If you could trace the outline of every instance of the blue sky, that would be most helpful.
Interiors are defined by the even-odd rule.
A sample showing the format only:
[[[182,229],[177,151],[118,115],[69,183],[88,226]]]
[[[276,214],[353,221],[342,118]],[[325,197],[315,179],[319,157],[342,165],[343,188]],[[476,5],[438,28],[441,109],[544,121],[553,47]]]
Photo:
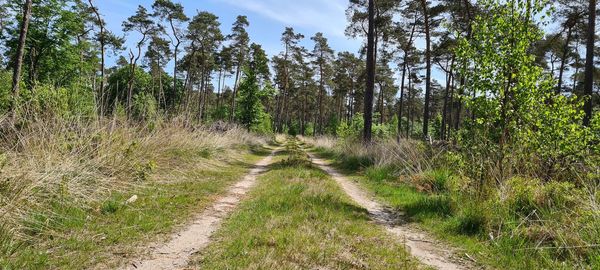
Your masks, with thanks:
[[[270,56],[279,53],[282,49],[280,38],[285,27],[290,26],[306,37],[302,44],[312,50],[313,44],[309,38],[318,32],[323,32],[329,40],[331,46],[336,52],[343,51],[358,52],[362,41],[358,40],[352,40],[344,36],[344,32],[347,22],[345,11],[349,0],[173,0],[182,4],[185,8],[186,14],[191,18],[199,11],[210,11],[219,17],[223,33],[228,34],[234,21],[238,15],[247,15],[251,24],[248,31],[253,42],[261,44]],[[149,9],[154,0],[97,0],[96,2],[100,10],[105,17],[109,29],[122,36],[121,23],[134,13],[139,4]],[[134,47],[135,35],[127,35],[127,47]]]

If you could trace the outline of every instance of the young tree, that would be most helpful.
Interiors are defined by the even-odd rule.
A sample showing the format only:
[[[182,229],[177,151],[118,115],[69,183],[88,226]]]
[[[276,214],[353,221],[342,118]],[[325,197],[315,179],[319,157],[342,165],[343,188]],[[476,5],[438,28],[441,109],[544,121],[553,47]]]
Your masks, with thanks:
[[[16,103],[19,96],[19,88],[20,84],[21,72],[23,64],[23,57],[25,50],[25,43],[26,43],[29,24],[31,18],[32,0],[25,0],[23,7],[23,15],[21,24],[20,29],[17,51],[15,58],[12,81],[12,94],[13,96],[10,109],[11,114],[14,120],[15,115]]]
[[[264,86],[261,90],[262,81],[269,75],[268,59],[264,51],[258,44],[251,44],[251,58],[248,64],[244,69],[244,75],[239,88],[239,95],[238,102],[239,106],[237,109],[236,117],[237,121],[246,127],[249,131],[256,130],[258,125],[267,117],[262,100],[268,97],[269,92]]]

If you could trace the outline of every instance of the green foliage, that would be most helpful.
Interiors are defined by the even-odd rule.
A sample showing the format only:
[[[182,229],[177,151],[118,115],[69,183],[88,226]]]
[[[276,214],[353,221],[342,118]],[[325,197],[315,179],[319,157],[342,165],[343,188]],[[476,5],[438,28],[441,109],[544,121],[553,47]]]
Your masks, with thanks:
[[[0,71],[0,114],[6,113],[9,108],[11,100],[12,78],[11,74],[9,72],[5,71]]]
[[[244,70],[244,76],[238,90],[239,94],[238,101],[238,105],[236,115],[236,120],[243,125],[249,130],[262,133],[272,133],[271,116],[266,112],[263,102],[270,100],[274,93],[274,89],[267,80],[266,84],[265,82],[268,77],[268,60],[265,53],[259,45],[252,44],[252,59],[249,64]]]
[[[548,6],[546,0],[524,1],[500,1],[486,0],[481,3],[485,9],[490,11],[477,18],[473,25],[473,35],[471,39],[464,38],[460,40],[456,53],[460,65],[464,69],[460,72],[468,78],[462,99],[466,101],[467,107],[476,116],[474,121],[467,119],[457,141],[464,150],[464,155],[471,165],[468,171],[469,176],[480,180],[480,188],[487,184],[487,180],[494,177],[502,181],[518,172],[526,172],[533,175],[544,175],[548,178],[560,176],[568,177],[567,172],[573,172],[575,163],[583,157],[589,144],[589,136],[587,130],[581,126],[582,115],[580,111],[581,103],[574,97],[567,97],[555,94],[555,82],[535,61],[535,56],[531,52],[531,46],[541,39],[543,23],[536,23],[532,20],[539,16],[547,16],[544,12]]]
[[[95,117],[95,103],[94,96],[90,88],[79,87],[74,85],[69,88],[65,88],[61,87],[57,88],[53,86],[44,84],[39,84],[31,91],[25,91],[21,92],[20,103],[21,110],[30,114],[47,117],[56,117],[65,119],[75,117],[91,118]]]
[[[158,108],[156,100],[152,95],[143,92],[136,94],[133,98],[133,116],[137,119],[141,121],[152,121],[157,119],[158,115]]]
[[[355,139],[360,138],[364,128],[364,122],[362,114],[356,114],[352,119],[351,123],[346,123],[348,122],[342,121],[338,126],[336,132],[337,136],[342,139]]]
[[[257,76],[254,70],[247,67],[244,71],[244,78],[240,84],[238,91],[239,93],[237,110],[236,115],[236,120],[243,125],[249,130],[255,129],[259,125],[264,114],[265,114],[263,105],[262,105],[260,92],[261,90],[257,80]]]

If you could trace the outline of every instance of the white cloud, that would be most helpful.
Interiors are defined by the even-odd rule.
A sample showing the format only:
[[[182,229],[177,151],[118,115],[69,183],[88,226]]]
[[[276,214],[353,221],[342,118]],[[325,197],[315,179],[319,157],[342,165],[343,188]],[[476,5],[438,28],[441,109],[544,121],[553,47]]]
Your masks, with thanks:
[[[327,35],[332,36],[343,37],[346,24],[345,8],[348,0],[214,0],[256,13],[292,27],[302,27],[325,33]]]

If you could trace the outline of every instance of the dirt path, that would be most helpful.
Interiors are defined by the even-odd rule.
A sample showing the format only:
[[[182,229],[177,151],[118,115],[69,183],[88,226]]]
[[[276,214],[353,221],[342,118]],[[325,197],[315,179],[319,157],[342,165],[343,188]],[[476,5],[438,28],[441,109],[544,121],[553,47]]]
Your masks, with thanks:
[[[231,213],[240,202],[242,198],[256,183],[257,176],[265,171],[277,151],[273,151],[269,156],[258,162],[252,170],[239,182],[230,188],[225,196],[218,200],[211,206],[194,218],[193,222],[181,231],[171,236],[170,241],[157,248],[149,247],[146,249],[153,249],[149,258],[137,260],[129,264],[125,269],[146,269],[150,270],[171,269],[182,269],[186,268],[188,261],[193,254],[206,247],[210,241],[210,237],[219,227],[223,219]]]
[[[371,198],[368,193],[352,181],[348,179],[334,169],[325,161],[316,157],[309,153],[309,155],[313,163],[332,176],[335,180],[350,197],[369,212],[375,221],[386,226],[387,230],[404,242],[410,254],[416,258],[422,263],[427,266],[442,270],[467,269],[479,269],[472,262],[463,260],[457,258],[455,250],[437,241],[428,234],[410,226],[404,219],[402,215],[389,210],[385,207]]]

